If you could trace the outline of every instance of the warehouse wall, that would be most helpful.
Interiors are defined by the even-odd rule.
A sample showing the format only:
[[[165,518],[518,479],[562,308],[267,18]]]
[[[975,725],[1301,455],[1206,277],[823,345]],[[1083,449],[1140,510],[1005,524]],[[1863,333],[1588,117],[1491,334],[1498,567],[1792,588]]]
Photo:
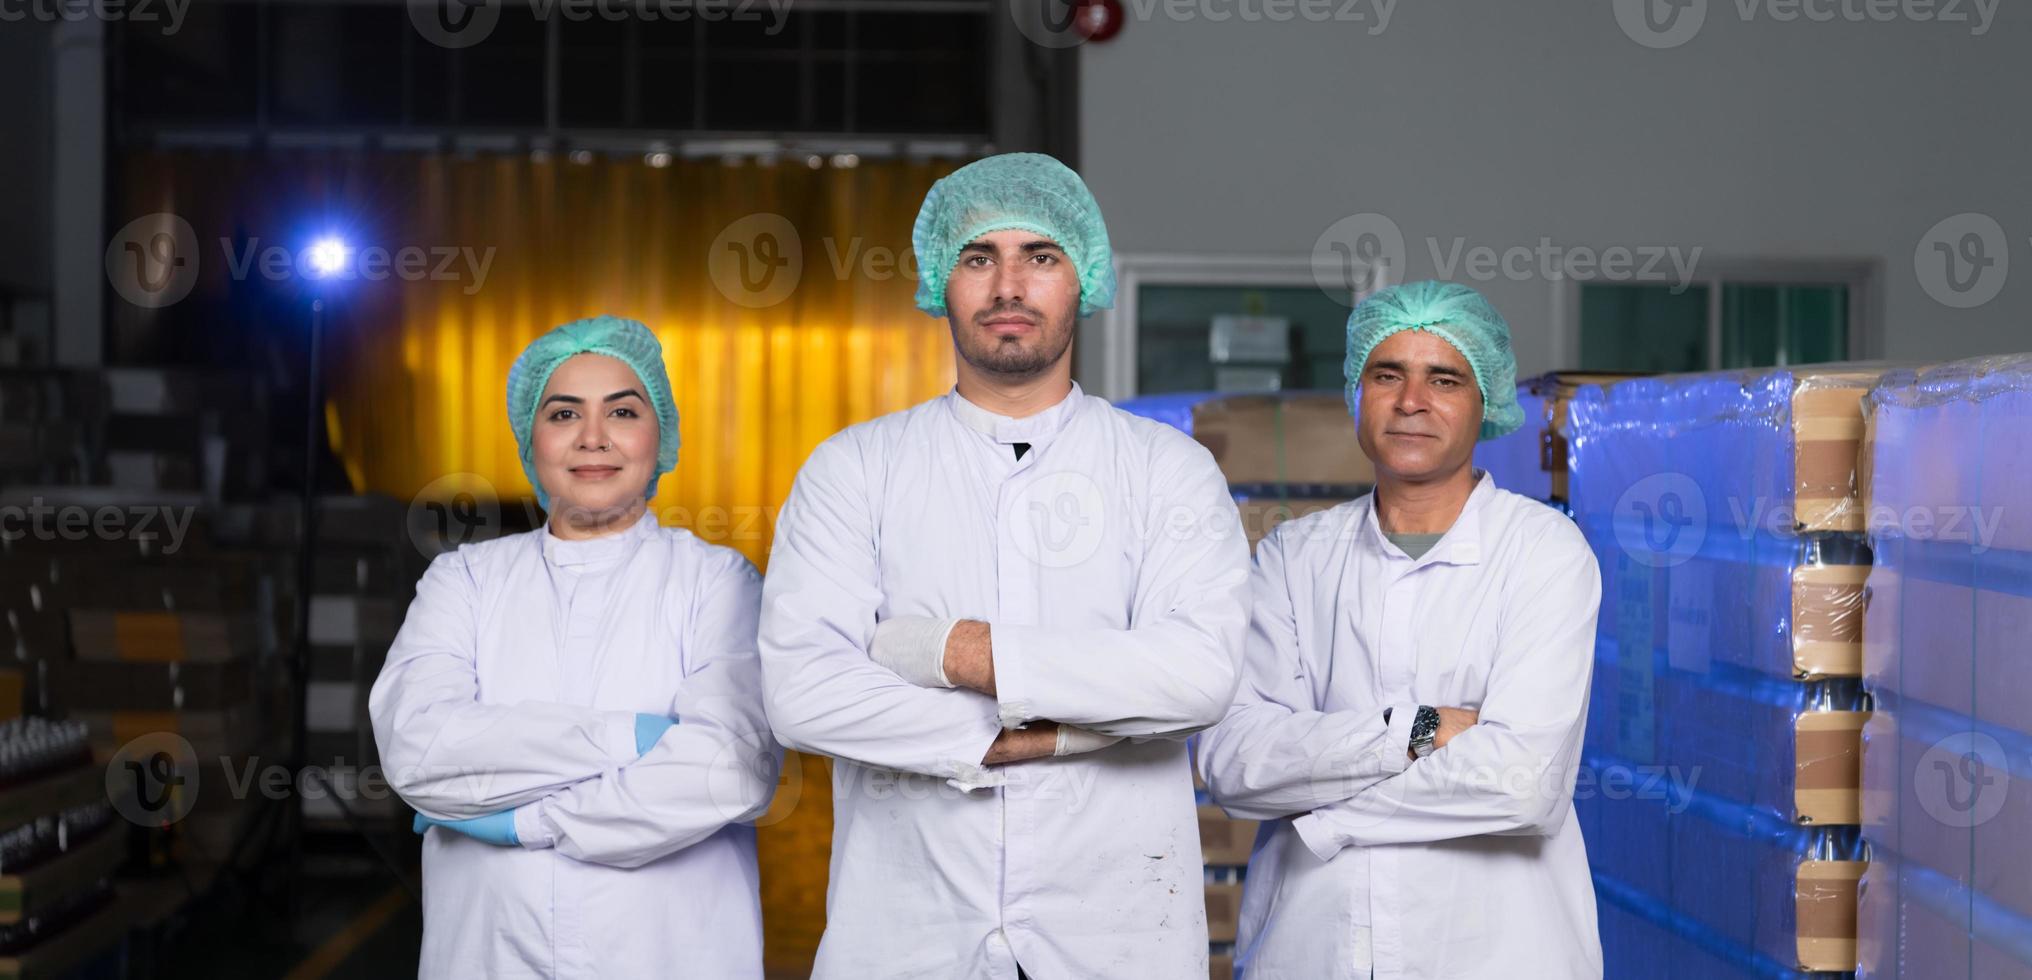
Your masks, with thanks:
[[[1620,28],[1612,4],[1391,3],[1385,0],[1332,0],[1307,7],[1363,14],[1362,22],[1247,21],[1267,0],[1123,0],[1129,21],[1115,40],[1082,46],[1082,169],[1103,205],[1118,252],[1308,254],[1333,222],[1361,212],[1383,213],[1404,231],[1411,279],[1438,275],[1430,248],[1537,246],[1544,236],[1565,247],[1701,246],[1703,260],[1781,258],[1877,259],[1885,355],[1933,359],[2032,348],[2032,270],[2021,268],[1986,306],[1958,311],[1931,299],[1915,273],[1914,252],[1936,223],[1961,212],[1984,212],[2000,223],[2023,265],[2032,254],[2032,193],[2020,102],[2032,18],[1991,1],[1988,34],[1971,36],[1984,15],[1972,0],[1941,0],[1931,8],[1967,16],[1970,22],[1776,22],[1785,0],[1693,0],[1706,19],[1691,41],[1665,50],[1641,46]],[[1537,277],[1479,282],[1514,322],[1522,368],[1539,372],[1577,359],[1575,347],[1554,348],[1555,283]],[[1840,17],[1836,0],[1808,0]]]

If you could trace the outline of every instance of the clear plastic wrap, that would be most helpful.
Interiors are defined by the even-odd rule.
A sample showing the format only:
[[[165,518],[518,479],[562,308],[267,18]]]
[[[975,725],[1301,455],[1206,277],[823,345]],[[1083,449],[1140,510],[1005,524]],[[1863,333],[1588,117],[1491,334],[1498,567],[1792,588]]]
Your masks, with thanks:
[[[1517,385],[1517,397],[1525,422],[1518,430],[1496,439],[1479,442],[1474,449],[1474,465],[1490,474],[1497,487],[1535,499],[1552,500],[1552,474],[1544,464],[1544,443],[1550,421],[1550,406],[1539,379],[1530,379]]]
[[[1694,659],[1804,680],[1860,674],[1863,586],[1870,558],[1859,537],[1845,536],[1864,527],[1856,467],[1863,431],[1860,401],[1880,366],[1838,365],[1825,368],[1660,377],[1582,388],[1570,406],[1571,505],[1609,574],[1619,556],[1661,596],[1658,620],[1670,623],[1670,647]],[[1604,603],[1604,633],[1615,630],[1614,608]]]
[[[1798,977],[1854,967],[1856,888],[1865,867],[1854,828],[1795,826],[1757,815],[1699,790],[1684,792],[1668,781],[1664,792],[1607,792],[1608,775],[1624,763],[1590,752],[1582,783],[1591,791],[1575,796],[1598,896],[1606,976],[1713,980],[1736,977]]]
[[[1864,537],[1856,462],[1863,438],[1862,399],[1880,366],[1839,365],[1823,368],[1648,378],[1580,389],[1568,412],[1570,503],[1605,577],[1586,747],[1599,781],[1617,772],[1666,792],[1610,799],[1606,782],[1586,811],[1584,829],[1601,899],[1609,975],[1656,975],[1662,945],[1673,977],[1769,976],[1854,969],[1856,888],[1864,866],[1858,835],[1862,729],[1868,717],[1861,685],[1862,621],[1870,558]]]
[[[2032,634],[2032,354],[1971,360],[1887,375],[1869,396],[1868,520],[1875,558],[1865,625],[1864,681],[1876,708],[1864,731],[1863,832],[1872,856],[1859,908],[1860,978],[2032,977],[2032,710],[2032,662],[2025,639]]]
[[[1863,434],[1862,398],[1890,364],[1836,364],[1819,366],[1648,378],[1585,388],[1573,398],[1570,457],[1575,505],[1605,510],[1628,489],[1663,475],[1681,477],[1702,493],[1711,529],[1797,533],[1864,530],[1855,470]]]

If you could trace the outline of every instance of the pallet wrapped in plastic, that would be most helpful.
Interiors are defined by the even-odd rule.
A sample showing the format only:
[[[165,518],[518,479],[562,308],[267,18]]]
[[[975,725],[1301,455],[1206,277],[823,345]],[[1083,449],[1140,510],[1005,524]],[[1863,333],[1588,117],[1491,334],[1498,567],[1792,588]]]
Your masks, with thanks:
[[[2032,978],[2032,743],[2032,661],[2026,641],[2032,634],[2032,354],[1958,362],[1887,375],[1870,394],[1866,503],[1876,564],[1869,580],[1864,681],[1876,708],[1864,731],[1863,836],[1872,854],[1859,909],[1860,978]]]
[[[1797,827],[1746,812],[1724,800],[1665,781],[1617,780],[1614,773],[1631,771],[1628,762],[1590,752],[1576,798],[1596,884],[1606,976],[1714,980],[1741,977],[1801,977],[1850,969],[1855,961],[1856,885],[1864,870],[1854,828]]]
[[[1517,398],[1525,420],[1521,428],[1503,437],[1478,443],[1474,450],[1474,465],[1489,473],[1497,487],[1538,500],[1552,500],[1552,474],[1544,464],[1544,442],[1548,408],[1545,397],[1534,379],[1518,383]]]
[[[1647,664],[1635,637],[1599,637],[1589,720],[1589,744],[1738,807],[1762,819],[1803,826],[1858,824],[1862,729],[1867,719],[1858,683],[1852,679],[1799,683],[1728,669],[1698,672],[1671,664],[1666,648],[1654,646]]]
[[[1713,663],[1804,680],[1860,674],[1862,596],[1869,558],[1858,537],[1845,535],[1863,526],[1856,474],[1862,429],[1860,399],[1881,367],[1839,366],[1637,379],[1579,390],[1570,407],[1571,506],[1589,538],[1633,556],[1650,585],[1664,596],[1675,647]],[[1614,616],[1605,602],[1604,629],[1613,628]]]
[[[1610,975],[1658,975],[1661,961],[1674,977],[1785,976],[1854,969],[1856,881],[1864,868],[1859,840],[1860,730],[1868,717],[1860,685],[1862,614],[1870,554],[1861,535],[1856,462],[1862,435],[1861,399],[1877,369],[1844,365],[1832,369],[1780,370],[1640,379],[1580,389],[1568,409],[1570,504],[1605,577],[1586,745],[1597,785],[1582,822],[1597,882]]]

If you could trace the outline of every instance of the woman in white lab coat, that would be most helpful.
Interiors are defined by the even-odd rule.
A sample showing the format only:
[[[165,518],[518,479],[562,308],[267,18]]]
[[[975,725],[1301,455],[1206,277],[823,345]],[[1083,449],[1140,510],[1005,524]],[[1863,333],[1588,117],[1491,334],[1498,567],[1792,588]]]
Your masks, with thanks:
[[[761,936],[753,821],[768,805],[781,756],[762,713],[755,642],[761,582],[740,554],[659,525],[646,506],[658,478],[677,462],[677,414],[656,338],[640,323],[603,316],[560,326],[531,344],[509,373],[508,410],[525,469],[549,518],[543,529],[458,548],[431,563],[370,697],[372,723],[391,786],[417,811],[423,846],[423,977],[760,977]]]

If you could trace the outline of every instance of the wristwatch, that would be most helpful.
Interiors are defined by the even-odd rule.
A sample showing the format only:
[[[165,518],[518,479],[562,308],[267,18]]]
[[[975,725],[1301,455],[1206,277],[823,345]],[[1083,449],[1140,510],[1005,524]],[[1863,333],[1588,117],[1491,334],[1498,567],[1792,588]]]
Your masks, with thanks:
[[[1411,726],[1410,741],[1410,749],[1414,756],[1421,759],[1430,755],[1434,750],[1435,737],[1439,726],[1439,715],[1435,707],[1420,705]]]

